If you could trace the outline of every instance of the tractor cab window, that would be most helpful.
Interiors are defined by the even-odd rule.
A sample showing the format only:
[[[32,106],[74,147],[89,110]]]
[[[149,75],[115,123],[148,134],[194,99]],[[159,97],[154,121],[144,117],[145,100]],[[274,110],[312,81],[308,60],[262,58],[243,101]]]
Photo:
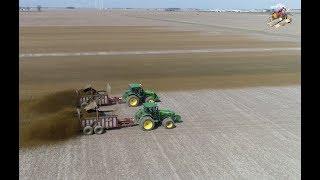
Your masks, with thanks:
[[[147,113],[151,113],[152,112],[151,108],[145,108],[145,110]]]
[[[136,94],[141,94],[142,93],[142,89],[140,88],[132,88],[132,91]]]
[[[149,108],[145,108],[145,111],[149,113],[153,113],[158,111],[158,107],[147,107]]]
[[[131,88],[132,92],[137,93],[137,89],[135,88]]]
[[[155,112],[159,111],[158,110],[158,107],[154,107],[153,110]]]
[[[156,115],[154,114],[158,112],[158,107],[151,107],[150,109],[150,113],[154,113],[152,114]]]
[[[158,117],[159,114],[157,113],[159,113],[158,108],[159,107],[152,107],[152,112],[151,113],[153,117]]]

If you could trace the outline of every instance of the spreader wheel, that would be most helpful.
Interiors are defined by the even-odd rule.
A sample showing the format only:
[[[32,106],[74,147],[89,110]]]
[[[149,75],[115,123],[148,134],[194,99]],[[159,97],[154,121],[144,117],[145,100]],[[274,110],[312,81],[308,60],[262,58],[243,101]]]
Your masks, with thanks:
[[[98,125],[94,127],[94,133],[97,134],[102,134],[104,132],[104,128],[102,126]]]
[[[92,135],[93,133],[93,128],[91,126],[87,126],[83,128],[83,133],[86,135]]]

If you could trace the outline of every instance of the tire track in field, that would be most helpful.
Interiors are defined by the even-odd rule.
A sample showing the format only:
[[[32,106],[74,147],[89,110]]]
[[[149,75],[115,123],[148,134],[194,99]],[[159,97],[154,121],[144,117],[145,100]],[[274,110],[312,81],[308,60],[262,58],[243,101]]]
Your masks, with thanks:
[[[285,51],[299,51],[302,49],[299,47],[285,47],[283,48],[224,48],[200,49],[178,50],[160,50],[156,51],[154,50],[132,51],[112,51],[90,52],[79,52],[65,53],[61,52],[53,53],[30,53],[20,54],[19,58],[34,57],[58,57],[79,56],[107,56],[128,55],[150,55],[171,54],[181,54],[202,53],[227,53],[244,52],[248,53],[253,52],[264,52]]]

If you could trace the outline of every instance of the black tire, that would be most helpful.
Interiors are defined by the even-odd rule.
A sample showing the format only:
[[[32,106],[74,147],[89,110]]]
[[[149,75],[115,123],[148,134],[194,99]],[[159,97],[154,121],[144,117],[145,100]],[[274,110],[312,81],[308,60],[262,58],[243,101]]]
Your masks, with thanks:
[[[145,98],[145,102],[155,102],[155,99],[151,96],[149,96]]]
[[[139,97],[135,96],[136,95],[132,95],[127,98],[127,103],[129,107],[137,107],[139,105],[140,101]]]
[[[176,127],[173,120],[171,118],[167,118],[162,121],[162,126],[167,129],[172,129]]]
[[[139,125],[141,129],[145,131],[149,131],[153,129],[154,129],[155,123],[155,122],[151,117],[147,116],[146,117],[142,117],[139,122]],[[152,124],[149,124],[150,123]]]
[[[97,134],[102,134],[104,132],[104,128],[102,126],[98,125],[94,127],[94,133]]]
[[[93,128],[91,126],[87,126],[83,128],[83,134],[88,135],[92,135],[93,133]]]

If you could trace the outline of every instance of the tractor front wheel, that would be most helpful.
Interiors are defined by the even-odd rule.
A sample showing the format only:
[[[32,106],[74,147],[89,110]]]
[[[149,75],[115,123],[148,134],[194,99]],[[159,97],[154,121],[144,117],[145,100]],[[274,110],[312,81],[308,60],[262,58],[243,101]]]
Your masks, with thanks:
[[[145,102],[155,102],[155,101],[154,97],[150,96],[148,97],[146,97]]]
[[[155,121],[150,117],[145,117],[141,119],[139,124],[142,130],[147,131],[149,131],[153,129],[155,125]]]
[[[129,96],[127,102],[130,107],[135,107],[139,105],[140,100],[137,96],[133,95],[131,96]]]
[[[167,129],[173,129],[175,126],[174,122],[171,118],[167,118],[162,121],[162,125]]]

